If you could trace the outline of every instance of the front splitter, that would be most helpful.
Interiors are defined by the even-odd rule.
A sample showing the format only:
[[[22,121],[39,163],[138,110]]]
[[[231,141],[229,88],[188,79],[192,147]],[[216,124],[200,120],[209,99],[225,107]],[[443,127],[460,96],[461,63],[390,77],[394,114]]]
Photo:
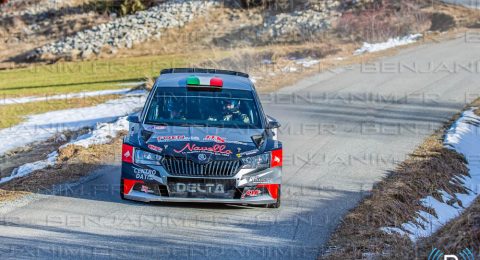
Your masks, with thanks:
[[[210,203],[233,204],[248,204],[255,205],[272,204],[278,202],[269,196],[250,197],[247,199],[226,199],[204,198],[185,198],[167,197],[154,195],[141,192],[137,191],[131,191],[128,195],[124,195],[125,200],[126,199],[145,202],[174,202],[197,203]]]

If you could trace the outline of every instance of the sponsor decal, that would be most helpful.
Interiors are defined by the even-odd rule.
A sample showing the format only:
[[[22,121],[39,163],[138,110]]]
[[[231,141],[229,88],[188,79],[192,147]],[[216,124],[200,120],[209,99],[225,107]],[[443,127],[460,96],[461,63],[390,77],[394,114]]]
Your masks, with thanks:
[[[184,153],[201,152],[214,153],[212,154],[224,155],[228,156],[228,155],[232,154],[232,151],[227,149],[225,145],[222,145],[216,144],[212,146],[199,146],[195,144],[187,143],[181,150],[174,149],[174,152],[179,153]]]
[[[133,163],[133,147],[129,145],[125,144],[123,144],[122,147],[122,161],[128,163]]]
[[[219,136],[211,135],[206,135],[203,140],[206,141],[213,141],[219,143],[225,143],[225,138]]]
[[[273,180],[270,178],[264,178],[257,176],[252,176],[247,179],[248,181],[249,182],[258,184],[261,183],[269,183]]]
[[[188,137],[184,135],[172,135],[170,136],[158,136],[157,139],[158,142],[163,142],[180,141],[199,141],[200,138],[198,137]]]
[[[243,145],[247,145],[250,143],[239,141],[226,141],[226,143],[236,144]]]
[[[172,136],[158,136],[157,139],[159,142],[178,141],[181,140],[185,140],[185,135],[174,135]]]
[[[133,168],[135,175],[136,179],[147,180],[152,180],[153,178],[153,176],[155,176],[157,172],[156,170],[150,169],[139,168],[133,167]]]
[[[164,130],[168,127],[164,126],[154,126],[154,129],[157,130]]]
[[[133,180],[127,179],[123,179],[123,193],[125,194],[129,194],[133,187],[136,183],[143,183],[143,181]]]
[[[148,186],[144,185],[141,186],[141,191],[147,193],[152,193],[154,192],[150,190]]]
[[[202,193],[225,193],[224,185],[220,184],[206,183],[208,184],[198,183],[187,183],[189,184],[181,183],[177,183],[176,182],[175,187],[176,192],[181,192]]]
[[[245,199],[245,197],[255,197],[260,195],[261,194],[261,190],[255,189],[253,190],[248,190],[244,191],[241,197],[241,199]]]
[[[147,147],[150,149],[155,151],[160,152],[164,149],[163,148],[150,144],[149,143]]]
[[[240,141],[228,140],[227,139],[227,138],[215,135],[206,135],[203,139],[203,141],[212,141],[218,143],[228,143],[242,145],[248,145],[248,143]]]
[[[240,158],[244,156],[247,156],[255,154],[259,152],[259,150],[258,149],[255,149],[241,153],[239,153],[238,152],[237,157]]]

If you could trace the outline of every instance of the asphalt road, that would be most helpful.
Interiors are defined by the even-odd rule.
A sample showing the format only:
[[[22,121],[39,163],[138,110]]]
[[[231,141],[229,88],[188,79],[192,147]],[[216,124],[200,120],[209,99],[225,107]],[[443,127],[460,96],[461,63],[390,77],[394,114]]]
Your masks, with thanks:
[[[467,101],[480,94],[480,42],[459,38],[445,42],[425,44],[407,49],[392,57],[384,58],[375,63],[353,66],[319,74],[273,94],[263,96],[265,110],[284,124],[279,134],[284,143],[284,165],[283,206],[279,209],[214,205],[150,204],[120,201],[116,191],[120,170],[118,164],[107,165],[94,175],[94,179],[62,195],[50,196],[37,196],[34,200],[3,211],[0,216],[0,258],[149,258],[216,259],[245,258],[314,259],[323,249],[324,244],[345,213],[354,206],[371,187],[439,126],[462,108]]]
[[[480,7],[480,0],[441,0],[444,2],[453,4],[462,5],[471,8],[475,8],[479,9]]]

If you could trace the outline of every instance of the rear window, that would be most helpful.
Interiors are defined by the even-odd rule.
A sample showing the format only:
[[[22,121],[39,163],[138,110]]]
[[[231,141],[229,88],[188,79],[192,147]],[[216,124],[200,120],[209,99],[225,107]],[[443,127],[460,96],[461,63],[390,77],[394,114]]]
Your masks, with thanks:
[[[254,128],[258,129],[262,128],[259,112],[252,92],[244,90],[220,89],[214,91],[196,88],[182,88],[174,87],[172,88],[158,88],[154,95],[147,111],[146,120],[146,124],[184,126],[197,126],[218,127],[241,128]]]

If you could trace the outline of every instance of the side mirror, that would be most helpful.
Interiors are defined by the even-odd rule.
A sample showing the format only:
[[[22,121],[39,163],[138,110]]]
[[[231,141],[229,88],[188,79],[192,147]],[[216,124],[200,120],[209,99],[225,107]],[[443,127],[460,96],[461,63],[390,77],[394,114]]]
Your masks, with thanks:
[[[127,117],[127,121],[131,123],[140,123],[140,122],[139,118],[137,114],[133,114],[135,115],[130,115]]]
[[[270,121],[269,120],[267,127],[269,129],[276,129],[281,127],[281,125],[278,121],[274,120]]]

